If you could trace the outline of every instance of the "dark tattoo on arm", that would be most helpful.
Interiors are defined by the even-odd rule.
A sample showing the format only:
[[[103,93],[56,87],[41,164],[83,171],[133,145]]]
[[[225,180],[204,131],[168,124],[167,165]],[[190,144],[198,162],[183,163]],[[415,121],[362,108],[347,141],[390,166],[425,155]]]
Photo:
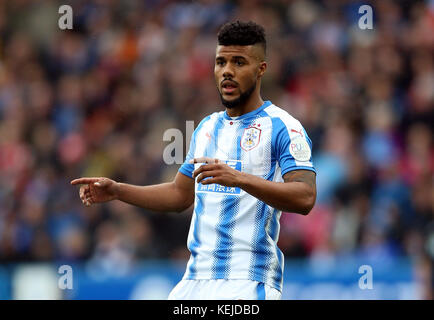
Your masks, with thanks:
[[[305,183],[311,187],[311,188],[316,189],[316,173],[312,171],[306,170],[294,170],[287,173],[283,176],[284,182],[301,182]]]

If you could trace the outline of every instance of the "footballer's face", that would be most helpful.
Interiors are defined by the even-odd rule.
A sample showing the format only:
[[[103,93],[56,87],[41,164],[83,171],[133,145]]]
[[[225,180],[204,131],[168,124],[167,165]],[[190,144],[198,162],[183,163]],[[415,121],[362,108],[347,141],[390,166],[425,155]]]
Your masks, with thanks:
[[[236,107],[246,102],[255,90],[259,88],[258,84],[266,68],[263,50],[259,45],[252,45],[244,46],[234,45],[226,46],[218,45],[216,50],[215,69],[214,69],[216,84],[220,94],[223,105],[228,108]]]

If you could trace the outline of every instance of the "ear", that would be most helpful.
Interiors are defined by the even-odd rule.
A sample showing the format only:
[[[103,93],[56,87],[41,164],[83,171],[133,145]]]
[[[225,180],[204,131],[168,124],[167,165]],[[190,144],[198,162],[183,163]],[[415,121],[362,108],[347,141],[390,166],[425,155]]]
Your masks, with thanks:
[[[258,79],[262,77],[264,74],[267,68],[267,63],[264,61],[263,61],[259,63],[259,66]]]

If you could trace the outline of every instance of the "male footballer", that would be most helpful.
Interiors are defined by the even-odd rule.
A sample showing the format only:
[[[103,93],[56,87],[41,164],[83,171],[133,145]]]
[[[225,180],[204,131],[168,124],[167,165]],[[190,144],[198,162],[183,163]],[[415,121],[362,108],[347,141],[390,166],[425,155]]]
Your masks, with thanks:
[[[218,33],[214,72],[216,83],[225,111],[216,112],[203,119],[193,133],[188,154],[185,161],[172,182],[148,186],[138,186],[117,182],[107,178],[83,178],[72,180],[71,185],[81,184],[79,196],[86,206],[117,199],[152,211],[182,211],[195,204],[187,242],[188,248],[191,253],[183,278],[170,293],[169,299],[280,299],[283,280],[284,257],[277,245],[280,226],[279,221],[282,211],[307,215],[313,207],[316,199],[316,175],[312,160],[312,143],[300,122],[271,102],[262,100],[260,92],[261,80],[267,68],[266,55],[266,41],[263,27],[252,22],[236,22],[225,24]]]

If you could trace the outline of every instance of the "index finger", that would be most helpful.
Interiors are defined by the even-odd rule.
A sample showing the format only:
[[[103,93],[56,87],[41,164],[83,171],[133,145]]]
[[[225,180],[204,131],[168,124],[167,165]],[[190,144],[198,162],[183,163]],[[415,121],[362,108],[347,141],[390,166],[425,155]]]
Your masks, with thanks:
[[[208,171],[213,170],[217,167],[213,164],[204,164],[206,165],[202,165],[193,172],[193,178],[197,177],[196,176],[204,171]]]
[[[90,184],[96,182],[97,182],[101,179],[99,178],[77,178],[79,179],[75,179],[70,182],[72,184],[70,185],[85,184]]]

